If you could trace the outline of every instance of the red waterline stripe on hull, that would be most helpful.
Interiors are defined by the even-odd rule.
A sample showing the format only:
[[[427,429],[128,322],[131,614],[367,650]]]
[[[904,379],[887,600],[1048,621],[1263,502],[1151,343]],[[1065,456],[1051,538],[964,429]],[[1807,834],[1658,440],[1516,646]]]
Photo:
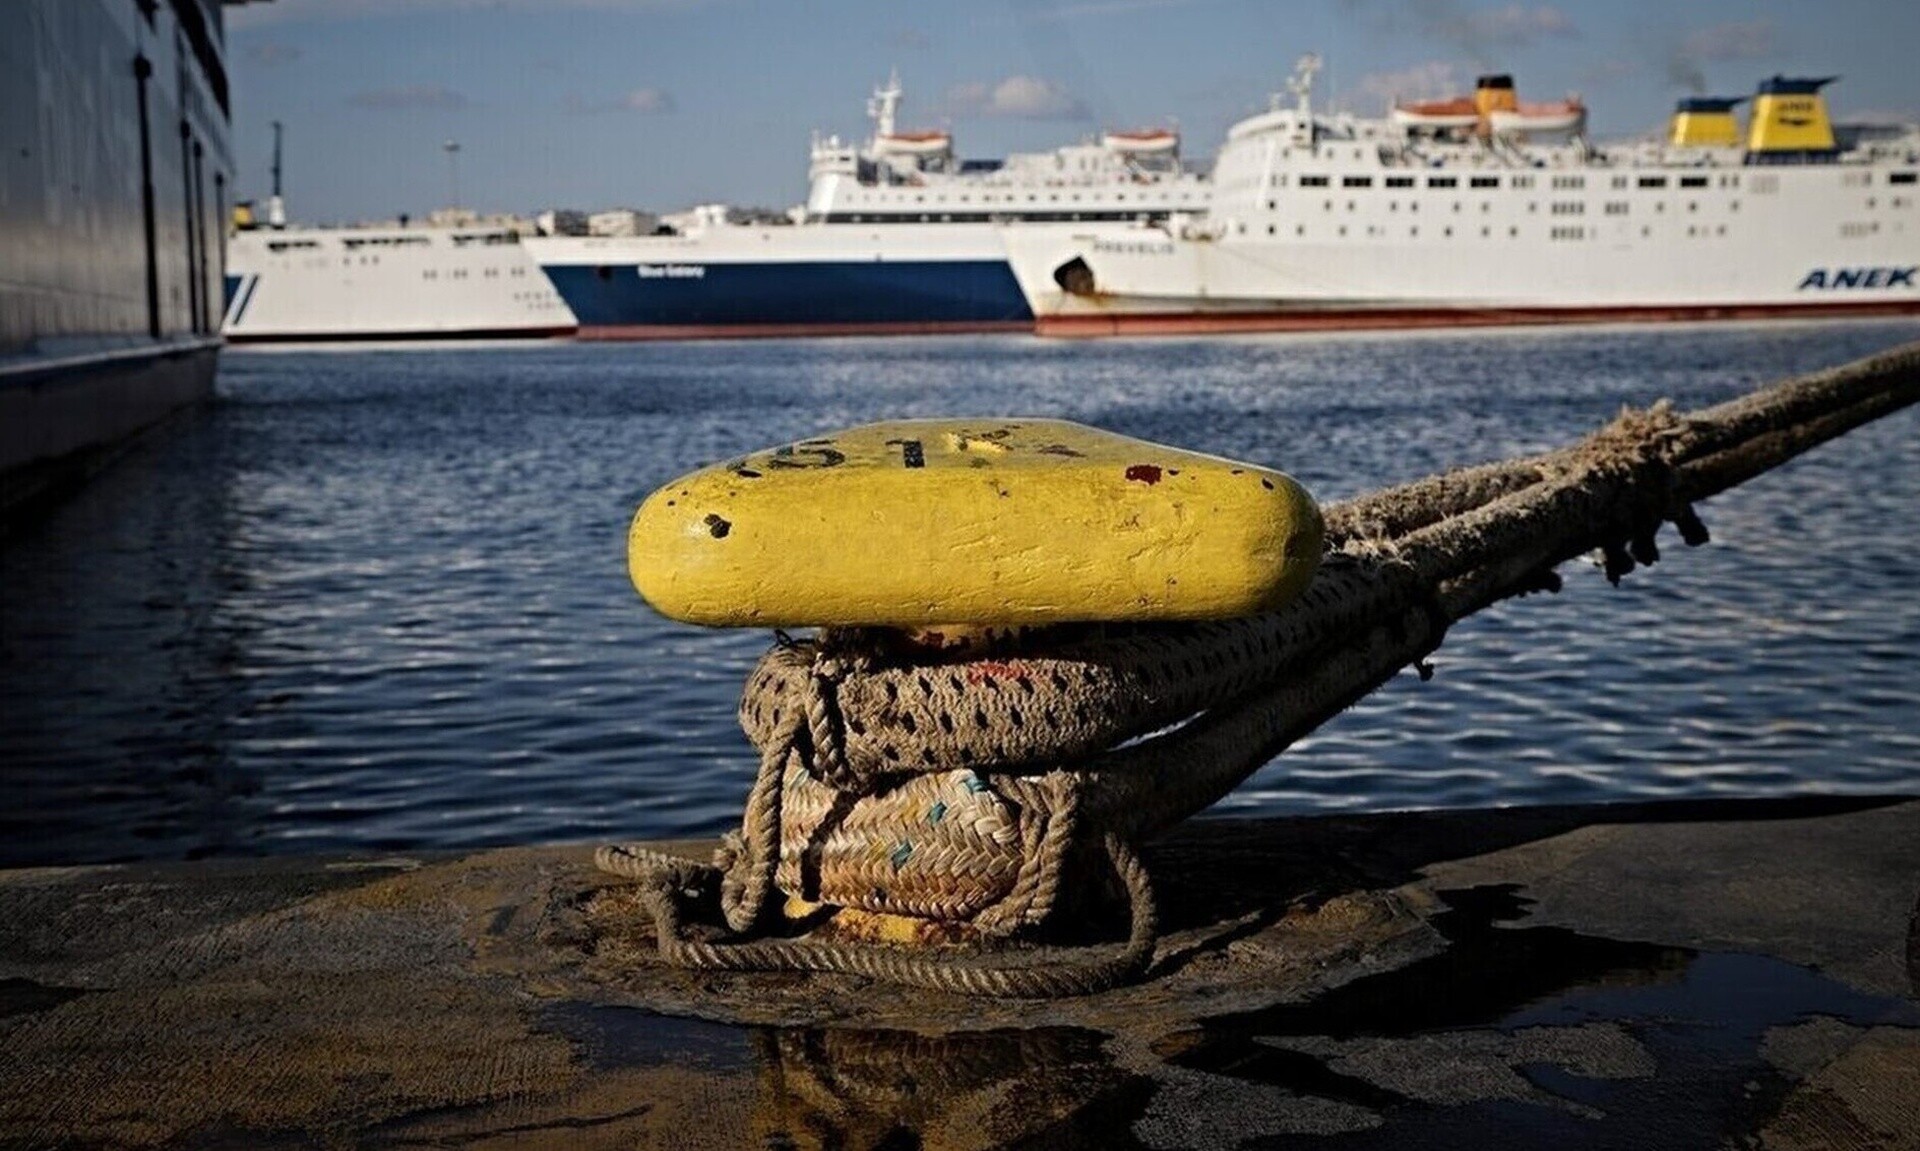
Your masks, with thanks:
[[[1608,307],[1480,309],[1378,309],[1274,311],[1206,314],[1186,313],[1083,315],[1041,317],[1035,321],[1036,334],[1052,337],[1082,338],[1121,335],[1156,336],[1233,333],[1606,323],[1920,315],[1920,300],[1871,302],[1768,305],[1634,306]]]
[[[361,333],[337,333],[227,334],[225,338],[229,344],[263,343],[283,344],[290,343],[352,342],[358,343],[469,340],[548,339],[574,336],[577,330],[573,325],[543,328],[514,328]]]
[[[618,341],[741,339],[854,336],[936,335],[1033,331],[1033,321],[1000,321],[745,324],[675,325],[661,324],[584,325],[578,331],[578,339]]]

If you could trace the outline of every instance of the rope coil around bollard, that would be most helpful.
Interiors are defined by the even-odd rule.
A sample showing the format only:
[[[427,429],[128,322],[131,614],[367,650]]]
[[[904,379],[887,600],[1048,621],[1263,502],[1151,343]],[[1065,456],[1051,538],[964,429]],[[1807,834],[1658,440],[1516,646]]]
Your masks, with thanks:
[[[1452,623],[1507,597],[1558,588],[1557,564],[1598,550],[1611,581],[1658,560],[1657,528],[1671,521],[1690,546],[1708,537],[1692,505],[1920,397],[1920,346],[1909,346],[1680,417],[1664,404],[1622,416],[1571,448],[1448,473],[1328,507],[1326,557],[1303,595],[1263,615],[1210,622],[1049,626],[974,650],[922,649],[883,629],[825,629],[811,640],[777,642],[747,678],[740,723],[762,756],[738,835],[707,865],[632,846],[602,847],[595,860],[603,870],[639,882],[666,963],[695,969],[832,971],[968,994],[1042,998],[1093,993],[1141,977],[1152,961],[1158,923],[1151,885],[1136,845],[1215,802],[1280,751],[1409,666],[1422,668]],[[776,894],[816,904],[967,926],[984,946],[966,953],[770,936]],[[1069,962],[1035,962],[1042,950],[1008,945],[1036,939],[1070,894],[1082,898],[1106,884],[1125,893],[1129,927],[1123,946],[1082,950]],[[730,940],[690,937],[688,908],[717,900]]]

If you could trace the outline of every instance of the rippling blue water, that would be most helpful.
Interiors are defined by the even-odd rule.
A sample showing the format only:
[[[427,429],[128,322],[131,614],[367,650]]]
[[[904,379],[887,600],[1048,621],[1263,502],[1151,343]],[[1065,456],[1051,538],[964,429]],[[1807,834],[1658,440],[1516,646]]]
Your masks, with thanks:
[[[9,800],[0,819],[0,864],[344,849],[396,849],[716,832],[733,822],[754,762],[732,716],[741,679],[768,637],[672,625],[649,613],[624,580],[623,528],[645,491],[681,471],[774,442],[880,417],[1045,414],[1287,468],[1327,500],[1467,463],[1560,445],[1631,405],[1669,396],[1685,408],[1920,337],[1920,324],[1905,322],[1078,343],[1020,337],[664,345],[560,345],[227,354],[215,405],[145,443],[76,501],[0,551],[0,750]],[[1920,791],[1919,416],[1910,410],[1861,430],[1703,508],[1715,538],[1611,589],[1594,569],[1569,564],[1565,593],[1508,604],[1456,627],[1426,685],[1405,675],[1255,775],[1220,808],[1263,813],[1849,791]]]

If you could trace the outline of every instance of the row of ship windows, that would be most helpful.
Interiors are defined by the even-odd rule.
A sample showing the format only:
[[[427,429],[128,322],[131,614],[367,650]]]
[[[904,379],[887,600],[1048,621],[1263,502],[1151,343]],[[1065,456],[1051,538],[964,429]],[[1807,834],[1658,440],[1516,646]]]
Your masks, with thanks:
[[[1739,188],[1742,180],[1739,174],[1683,175],[1673,178],[1671,182],[1681,188]],[[1610,187],[1617,190],[1629,188],[1656,189],[1669,187],[1670,179],[1667,175],[1614,175],[1608,178]],[[1557,190],[1580,190],[1586,187],[1586,176],[1561,175],[1550,177],[1550,188]],[[1420,181],[1412,175],[1391,175],[1379,178],[1380,185],[1390,189],[1415,187]],[[1428,175],[1423,180],[1427,188],[1454,188],[1460,186],[1460,177],[1449,175]],[[1477,189],[1502,187],[1502,177],[1495,175],[1467,176],[1467,186]],[[1339,178],[1338,185],[1345,188],[1369,188],[1375,185],[1375,176],[1350,175]],[[1886,181],[1892,185],[1912,185],[1920,180],[1920,173],[1906,171],[1889,173]],[[1302,175],[1298,181],[1300,187],[1333,187],[1333,178],[1326,175]],[[1516,175],[1506,178],[1506,186],[1524,190],[1535,186],[1535,176]],[[1845,183],[1850,186],[1870,186],[1872,172],[1845,173]],[[1285,187],[1288,181],[1287,175],[1281,174],[1274,178],[1274,186]]]
[[[445,274],[446,279],[469,279],[468,269],[452,269]],[[428,280],[436,280],[442,278],[440,269],[428,269],[423,271],[422,278]],[[489,267],[482,270],[482,278],[499,278],[500,269]],[[515,267],[507,270],[507,276],[514,278],[525,277],[525,268]]]
[[[353,251],[366,247],[388,248],[397,247],[430,246],[432,241],[426,236],[400,235],[398,236],[342,237],[340,242],[345,249]],[[450,238],[456,246],[464,247],[476,243],[489,246],[516,243],[518,239],[513,233],[455,233]],[[276,253],[291,251],[317,250],[320,246],[319,241],[309,239],[267,240],[266,245],[269,252]]]
[[[903,223],[986,223],[1017,220],[1028,222],[1091,222],[1106,221],[1125,222],[1144,221],[1164,218],[1168,212],[1163,208],[1151,211],[1144,208],[1133,211],[1052,211],[912,213],[883,214],[879,213],[828,213],[822,219],[827,223],[876,224]]]
[[[379,265],[380,255],[345,256],[340,259],[340,266],[345,267]],[[324,269],[331,265],[330,258],[307,259],[301,266],[311,269]],[[511,267],[505,271],[509,277],[524,277],[527,273],[525,267]],[[483,270],[483,278],[497,278],[500,274],[500,268],[488,268]],[[435,268],[423,271],[423,279],[436,279],[441,274]],[[448,273],[448,278],[467,278],[467,270],[459,269]]]
[[[1584,215],[1588,206],[1582,201],[1560,201],[1549,204],[1549,215]],[[1603,204],[1603,212],[1608,215],[1629,215],[1630,204],[1625,201],[1616,201]],[[1418,214],[1420,206],[1419,201],[1408,201],[1407,212]],[[1345,202],[1345,211],[1354,212],[1358,210],[1358,201],[1349,200]],[[1667,203],[1657,200],[1652,207],[1654,212],[1663,214]],[[1492,211],[1492,201],[1479,202],[1480,211],[1484,214]],[[1269,211],[1280,211],[1280,201],[1268,200],[1267,207]],[[1335,200],[1324,200],[1323,211],[1335,211]],[[1697,201],[1688,201],[1685,208],[1689,212],[1697,212],[1699,206]],[[1388,201],[1388,210],[1395,213],[1400,209],[1400,201]],[[1463,201],[1452,201],[1452,211],[1457,214],[1463,210]],[[1739,211],[1740,201],[1728,201],[1728,211]],[[1538,211],[1538,202],[1528,202],[1527,209],[1530,214]],[[1906,202],[1896,197],[1892,202],[1893,207],[1903,207]],[[1874,208],[1874,200],[1868,199],[1867,208]]]
[[[1550,240],[1581,240],[1589,238],[1599,239],[1601,232],[1597,229],[1588,229],[1580,224],[1550,227],[1548,234]],[[1713,236],[1724,237],[1728,232],[1725,224],[1710,228],[1706,226],[1689,226],[1685,233],[1687,237],[1702,238]],[[1390,233],[1386,227],[1370,225],[1365,228],[1364,235],[1371,237],[1385,237]],[[1296,237],[1308,236],[1308,226],[1299,223],[1293,230]],[[1518,238],[1521,230],[1516,226],[1510,226],[1505,230],[1507,238]],[[1492,238],[1495,229],[1484,226],[1479,229],[1480,238]],[[1451,238],[1456,234],[1453,227],[1447,226],[1439,230],[1442,238]],[[1334,233],[1341,238],[1349,237],[1349,228],[1341,224]],[[1407,231],[1408,238],[1417,238],[1421,235],[1419,226],[1412,226]],[[1651,238],[1652,228],[1643,226],[1640,231],[1641,238]],[[1267,235],[1272,236],[1279,234],[1276,225],[1267,225]],[[1245,227],[1241,224],[1240,231],[1245,232]]]
[[[1642,188],[1666,188],[1670,178],[1663,176],[1611,177],[1611,188],[1622,189],[1631,186]],[[1467,177],[1467,186],[1476,190],[1502,187],[1502,177],[1495,175],[1479,175]],[[1557,176],[1552,178],[1551,187],[1560,190],[1576,190],[1585,188],[1585,176]],[[1714,177],[1696,175],[1677,177],[1677,185],[1683,188],[1705,188],[1713,185]],[[1459,186],[1459,176],[1426,176],[1424,185],[1429,188],[1454,188]],[[1374,185],[1374,176],[1341,176],[1339,186],[1347,188],[1368,188]],[[1413,176],[1386,176],[1380,181],[1386,188],[1413,188],[1417,183]],[[1299,177],[1301,187],[1326,187],[1331,185],[1331,177],[1323,175],[1307,175]],[[1534,176],[1512,176],[1507,186],[1522,190],[1534,187]],[[1719,187],[1739,187],[1739,176],[1719,176]],[[1286,178],[1283,174],[1275,180],[1279,186],[1285,186]]]
[[[850,203],[867,203],[904,204],[908,202],[906,194],[878,193],[869,195],[852,193],[846,197]],[[982,194],[979,200],[983,203],[1042,203],[1044,198],[1038,193],[1028,193],[1023,196]],[[1183,202],[1195,198],[1196,193],[1187,189],[1179,189],[1176,197]],[[1163,194],[1139,197],[1144,201],[1164,203],[1169,197]],[[1056,203],[1062,202],[1061,193],[1047,193],[1043,202]],[[971,203],[970,195],[963,194],[952,198],[950,202]],[[1083,199],[1080,193],[1067,193],[1067,202],[1079,202]],[[926,202],[926,194],[912,195],[912,203],[921,204]],[[1128,194],[1121,192],[1111,196],[1115,202],[1125,202]],[[1104,200],[1106,196],[1090,195],[1089,199]]]
[[[1549,204],[1549,215],[1584,215],[1587,210],[1587,201],[1556,201]],[[1630,215],[1630,201],[1608,201],[1601,206],[1606,215]],[[1894,196],[1887,199],[1887,208],[1902,211],[1913,206],[1911,197]],[[1877,197],[1866,197],[1864,207],[1868,210],[1878,209],[1880,202]],[[1668,202],[1655,200],[1652,206],[1653,213],[1664,213]],[[1699,200],[1685,201],[1685,210],[1690,213],[1699,211]],[[1269,211],[1281,211],[1280,200],[1270,199],[1265,203]],[[1726,202],[1727,211],[1738,212],[1741,202],[1735,198]],[[1419,213],[1420,201],[1413,200],[1406,203],[1407,212]],[[1358,211],[1359,201],[1347,200],[1344,204],[1346,212]],[[1492,201],[1483,200],[1478,203],[1482,213],[1492,212]],[[1335,211],[1335,200],[1322,201],[1323,211]],[[1394,200],[1387,203],[1389,212],[1400,211],[1400,201]],[[1452,201],[1451,210],[1457,214],[1463,210],[1463,201]],[[1539,208],[1537,200],[1527,203],[1528,213],[1537,213]]]

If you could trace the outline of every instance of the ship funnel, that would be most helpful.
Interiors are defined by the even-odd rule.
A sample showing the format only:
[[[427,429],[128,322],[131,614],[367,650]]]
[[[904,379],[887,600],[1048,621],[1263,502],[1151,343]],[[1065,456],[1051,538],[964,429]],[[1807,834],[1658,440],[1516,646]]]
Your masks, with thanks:
[[[1832,156],[1837,150],[1834,134],[1820,90],[1838,77],[1790,78],[1777,75],[1759,84],[1750,121],[1747,146],[1749,163],[1790,162]]]
[[[1733,111],[1746,97],[1684,97],[1678,101],[1669,125],[1668,144],[1677,147],[1738,147],[1740,135]]]
[[[1494,111],[1514,111],[1517,107],[1517,97],[1512,76],[1507,74],[1482,75],[1477,79],[1474,100],[1475,108],[1484,125],[1488,121]]]

